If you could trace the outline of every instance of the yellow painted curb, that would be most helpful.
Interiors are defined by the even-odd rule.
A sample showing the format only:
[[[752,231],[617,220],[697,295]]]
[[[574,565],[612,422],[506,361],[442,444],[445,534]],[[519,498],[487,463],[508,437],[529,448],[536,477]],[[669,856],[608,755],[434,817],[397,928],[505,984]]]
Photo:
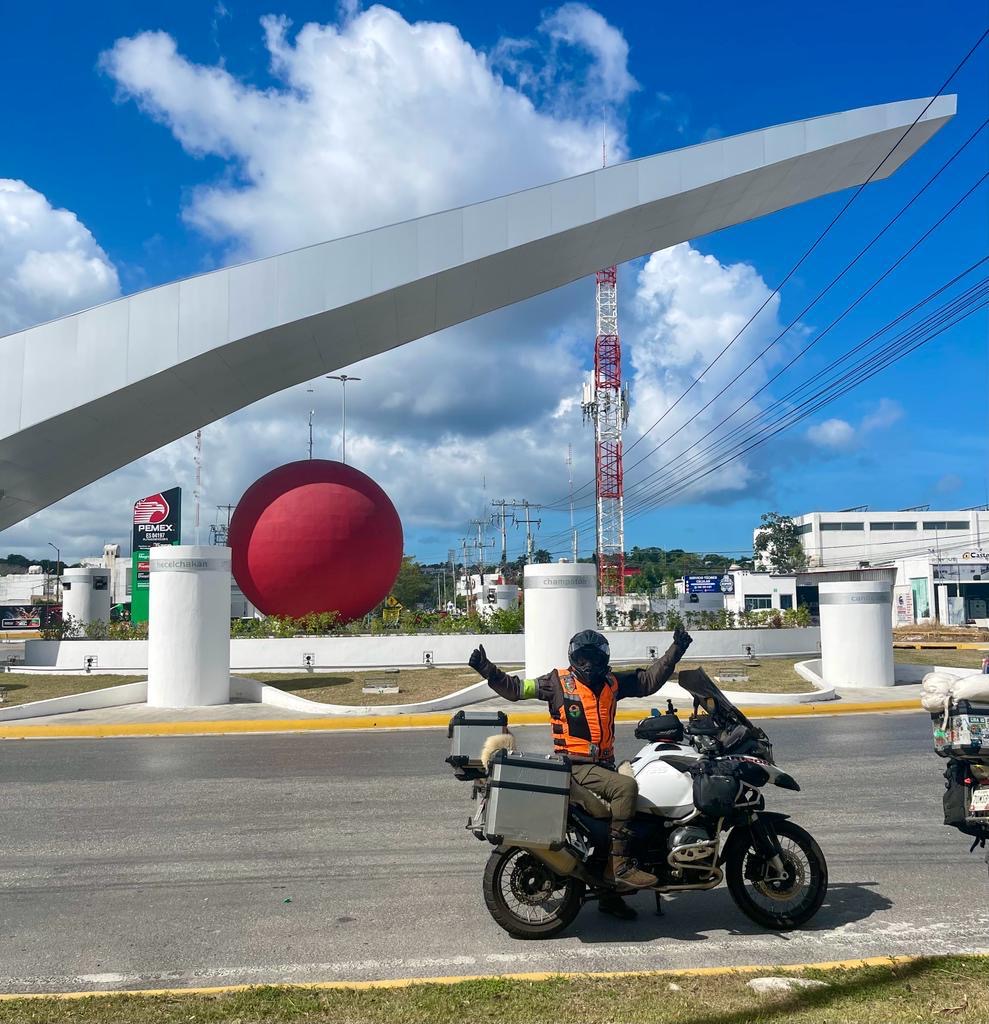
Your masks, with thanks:
[[[111,738],[191,735],[222,735],[296,732],[343,731],[407,728],[448,728],[449,713],[423,714],[285,719],[194,721],[134,723],[22,725],[16,724],[0,726],[0,739]],[[742,712],[751,718],[768,719],[797,716],[851,714],[919,710],[919,702],[913,698],[890,701],[835,701],[786,705],[741,706]],[[543,725],[549,723],[546,712],[512,713],[510,721],[515,725]],[[617,720],[623,722],[640,721],[645,715],[642,711],[618,710]]]
[[[337,990],[358,991],[407,988],[422,985],[439,985],[450,986],[470,982],[496,980],[534,982],[558,979],[581,979],[600,980],[640,977],[704,977],[767,972],[794,973],[810,970],[824,971],[857,969],[867,967],[904,965],[924,959],[941,960],[943,956],[882,956],[835,961],[778,965],[766,964],[719,967],[641,970],[601,972],[539,972],[388,979],[359,981],[299,982],[264,984],[240,984],[220,986],[134,990],[106,990],[54,993],[0,994],[0,1002],[23,1000],[72,1000],[126,996],[131,997],[147,997],[233,994],[260,988],[276,988],[290,990]],[[980,958],[989,957],[989,953],[964,954]]]
[[[893,649],[920,650],[989,650],[989,642],[962,642],[956,643],[931,641],[933,642],[894,642]]]

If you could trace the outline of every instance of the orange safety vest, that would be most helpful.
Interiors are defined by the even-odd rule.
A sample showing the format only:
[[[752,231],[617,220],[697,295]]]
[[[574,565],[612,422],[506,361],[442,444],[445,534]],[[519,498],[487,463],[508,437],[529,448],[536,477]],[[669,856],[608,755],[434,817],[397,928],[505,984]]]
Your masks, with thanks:
[[[608,762],[614,760],[615,719],[619,684],[614,674],[610,674],[599,695],[580,681],[570,668],[557,669],[562,693],[553,704],[559,707],[551,713],[555,752],[581,762]]]

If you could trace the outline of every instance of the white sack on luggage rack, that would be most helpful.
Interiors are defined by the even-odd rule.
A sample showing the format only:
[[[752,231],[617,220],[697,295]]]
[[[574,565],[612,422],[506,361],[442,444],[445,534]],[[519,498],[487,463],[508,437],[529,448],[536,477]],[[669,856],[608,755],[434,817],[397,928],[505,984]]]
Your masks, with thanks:
[[[955,682],[951,690],[951,696],[953,700],[958,701],[965,700],[970,702],[989,705],[989,675],[981,673],[974,673]]]
[[[933,713],[942,712],[951,694],[952,688],[957,678],[944,672],[934,671],[925,675],[922,684],[921,704],[926,711]]]

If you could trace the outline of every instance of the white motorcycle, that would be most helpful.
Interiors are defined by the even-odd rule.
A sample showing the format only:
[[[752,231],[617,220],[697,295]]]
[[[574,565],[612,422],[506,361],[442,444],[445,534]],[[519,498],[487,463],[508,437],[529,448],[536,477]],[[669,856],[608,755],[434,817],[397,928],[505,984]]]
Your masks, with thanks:
[[[681,671],[678,683],[694,697],[693,713],[684,726],[670,701],[665,714],[655,712],[636,726],[635,735],[646,742],[635,758],[619,769],[635,776],[639,789],[637,815],[631,823],[630,854],[642,869],[656,875],[657,911],[663,893],[712,889],[724,880],[735,903],[747,917],[770,930],[790,930],[807,923],[820,908],[827,892],[828,872],[823,852],[809,833],[782,814],[766,810],[762,789],[771,784],[788,790],[800,790],[793,778],[775,765],[768,737],[739,711],[701,669]],[[488,767],[458,771],[458,777],[474,780],[474,797],[480,805],[466,826],[475,836],[496,845],[485,867],[483,889],[486,905],[496,922],[515,938],[549,938],[573,922],[583,904],[615,890],[604,879],[610,844],[608,812],[602,801],[569,796],[562,842],[532,845],[492,833],[498,826],[487,821],[492,786],[497,786],[497,757]],[[501,783],[518,792],[524,784]],[[503,749],[500,759],[507,764],[511,756]],[[534,786],[533,792],[545,793],[549,787]]]

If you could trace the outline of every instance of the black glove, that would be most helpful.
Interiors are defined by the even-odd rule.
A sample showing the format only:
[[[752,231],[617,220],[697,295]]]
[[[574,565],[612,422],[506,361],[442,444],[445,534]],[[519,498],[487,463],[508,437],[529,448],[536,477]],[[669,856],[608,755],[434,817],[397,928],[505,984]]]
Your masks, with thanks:
[[[676,625],[673,635],[673,642],[681,656],[685,652],[692,642],[692,638],[682,625]]]
[[[487,658],[483,645],[479,645],[471,654],[469,658],[468,665],[480,675],[486,679],[491,668],[493,667],[491,662]]]

